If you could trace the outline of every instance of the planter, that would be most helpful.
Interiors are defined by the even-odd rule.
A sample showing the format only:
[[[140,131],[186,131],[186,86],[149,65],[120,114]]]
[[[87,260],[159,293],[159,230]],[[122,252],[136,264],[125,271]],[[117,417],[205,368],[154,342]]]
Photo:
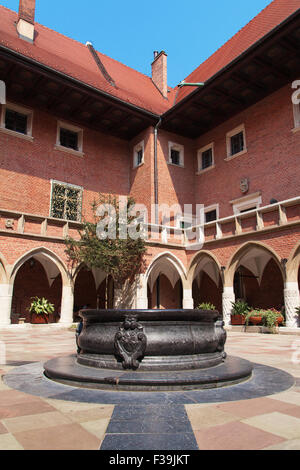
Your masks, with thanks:
[[[31,317],[31,323],[34,324],[48,324],[48,317],[46,315],[38,314],[38,315],[33,313]]]
[[[259,325],[262,321],[262,317],[254,316],[252,317],[250,317],[249,322],[253,325]]]
[[[245,316],[243,315],[231,315],[231,325],[244,325],[246,320],[245,321]]]

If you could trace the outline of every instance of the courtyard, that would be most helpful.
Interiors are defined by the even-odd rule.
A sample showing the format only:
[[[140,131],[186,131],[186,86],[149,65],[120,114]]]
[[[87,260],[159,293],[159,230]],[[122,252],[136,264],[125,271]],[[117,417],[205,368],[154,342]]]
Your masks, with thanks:
[[[121,392],[80,389],[76,390],[67,385],[55,384],[41,376],[42,364],[49,359],[75,353],[75,330],[56,325],[42,326],[21,326],[2,329],[0,337],[1,341],[0,428],[0,450],[208,450],[300,450],[300,335],[266,334],[229,330],[226,346],[227,355],[250,359],[265,376],[266,385],[250,388],[246,383],[219,389],[185,392]],[[276,380],[277,386],[272,390],[272,379],[268,381],[268,374]]]

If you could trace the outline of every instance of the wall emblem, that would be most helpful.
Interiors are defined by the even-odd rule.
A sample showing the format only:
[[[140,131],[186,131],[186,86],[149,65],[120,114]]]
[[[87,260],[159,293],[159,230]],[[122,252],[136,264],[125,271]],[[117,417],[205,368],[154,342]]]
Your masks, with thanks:
[[[138,321],[137,315],[127,315],[115,336],[115,343],[114,341],[116,355],[122,358],[122,364],[124,369],[137,369],[140,364],[139,360],[143,358],[146,349],[147,339],[143,331],[143,326]]]
[[[240,189],[243,194],[247,192],[248,192],[249,188],[249,182],[248,178],[242,178],[240,182]]]

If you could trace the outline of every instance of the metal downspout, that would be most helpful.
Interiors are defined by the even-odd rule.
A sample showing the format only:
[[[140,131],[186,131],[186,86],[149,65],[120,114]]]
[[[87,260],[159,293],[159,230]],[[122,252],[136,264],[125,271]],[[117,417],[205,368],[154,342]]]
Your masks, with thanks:
[[[158,174],[157,153],[157,147],[158,129],[161,124],[161,118],[160,118],[154,129],[154,193],[155,213],[155,224],[159,225],[158,199]]]

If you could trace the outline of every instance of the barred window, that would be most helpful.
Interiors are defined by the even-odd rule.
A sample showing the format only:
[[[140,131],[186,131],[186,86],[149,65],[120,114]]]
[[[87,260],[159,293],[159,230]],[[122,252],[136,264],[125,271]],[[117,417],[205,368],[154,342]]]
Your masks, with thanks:
[[[82,192],[82,188],[62,183],[52,182],[52,189],[51,212],[51,217],[67,220],[74,221],[80,221],[81,219]]]
[[[241,132],[231,137],[231,155],[233,155],[240,152],[244,150],[244,136],[243,132]]]
[[[210,167],[211,165],[212,167],[213,161],[212,148],[210,148],[203,152],[202,153],[202,169],[205,169]]]

